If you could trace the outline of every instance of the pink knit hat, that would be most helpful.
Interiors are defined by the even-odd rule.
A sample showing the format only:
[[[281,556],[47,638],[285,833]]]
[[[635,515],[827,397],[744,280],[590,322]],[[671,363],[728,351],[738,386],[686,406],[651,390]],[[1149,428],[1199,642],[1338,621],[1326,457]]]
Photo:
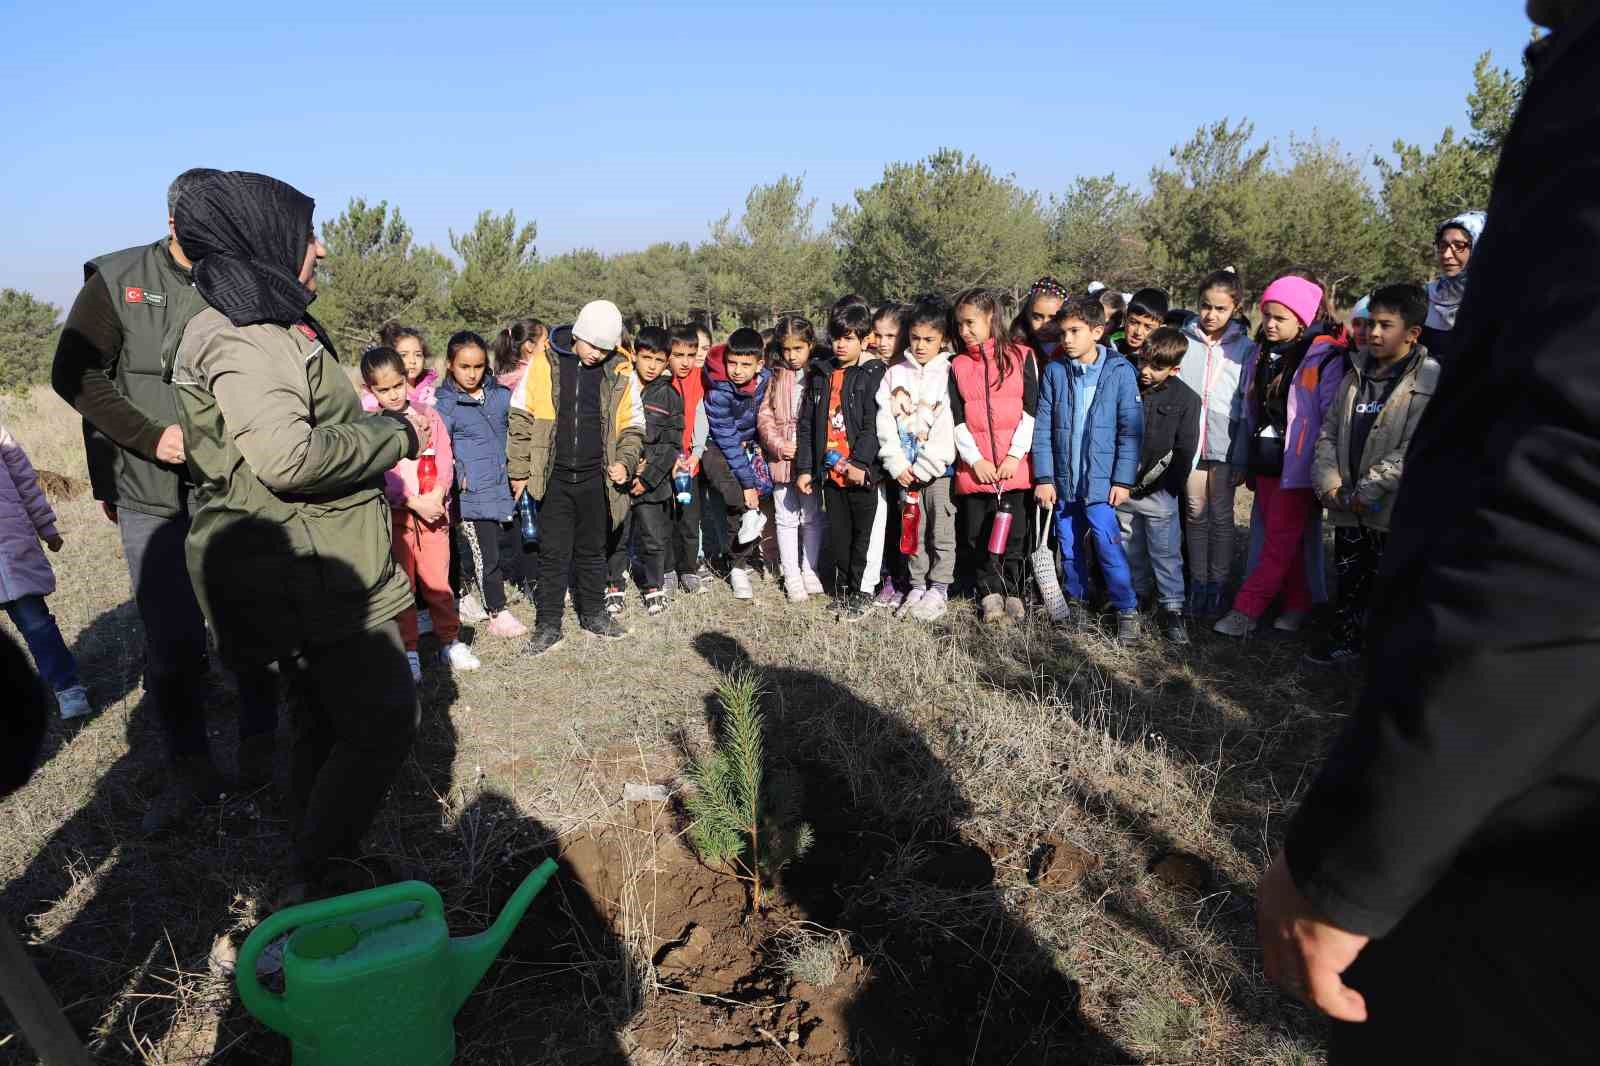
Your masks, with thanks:
[[[1308,326],[1315,321],[1323,298],[1323,289],[1311,281],[1296,276],[1291,275],[1281,277],[1271,283],[1263,293],[1260,301],[1263,306],[1271,301],[1288,308],[1300,321],[1303,326]]]

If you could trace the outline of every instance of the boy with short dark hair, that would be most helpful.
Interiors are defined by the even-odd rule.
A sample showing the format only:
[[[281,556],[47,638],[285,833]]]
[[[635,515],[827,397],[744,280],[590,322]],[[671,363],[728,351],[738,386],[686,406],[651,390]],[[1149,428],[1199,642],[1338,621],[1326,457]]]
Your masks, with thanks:
[[[1139,634],[1139,614],[1116,512],[1137,483],[1143,420],[1136,370],[1126,358],[1098,343],[1104,331],[1104,309],[1098,300],[1078,298],[1068,302],[1055,318],[1062,330],[1062,358],[1047,365],[1040,385],[1032,453],[1038,505],[1055,511],[1063,575],[1076,620],[1088,620],[1083,603],[1089,580],[1088,554],[1090,538],[1112,603],[1118,612],[1118,640],[1129,641]]]
[[[1150,335],[1165,324],[1165,319],[1170,309],[1170,298],[1164,290],[1146,287],[1134,293],[1124,314],[1122,332],[1113,340],[1116,350],[1131,361],[1137,362],[1137,357]]]
[[[629,493],[632,503],[628,519],[612,533],[607,610],[615,616],[620,613],[631,548],[647,614],[658,615],[667,608],[664,574],[674,494],[672,482],[683,431],[683,402],[668,372],[668,336],[666,330],[652,326],[641,329],[635,340],[633,366],[645,418],[644,446]]]
[[[673,326],[669,336],[668,365],[672,386],[680,398],[683,427],[673,474],[675,483],[672,503],[667,567],[663,577],[663,589],[669,593],[681,589],[686,595],[698,592],[702,584],[699,574],[704,486],[701,474],[702,460],[708,438],[704,399],[704,379],[700,371],[699,341],[700,327],[690,323]],[[676,483],[678,475],[688,475],[687,486]]]
[[[878,463],[877,392],[887,366],[882,360],[865,358],[865,342],[873,330],[872,312],[865,304],[839,302],[830,314],[831,355],[810,363],[797,429],[796,488],[809,495],[820,487],[835,571],[834,592],[839,618],[850,622],[867,614],[878,575],[867,573],[873,540],[882,536],[887,513],[879,484],[881,468]]]
[[[1144,422],[1137,480],[1127,499],[1117,510],[1136,593],[1142,599],[1155,594],[1164,635],[1175,644],[1189,643],[1182,613],[1186,602],[1182,535],[1179,517],[1179,503],[1199,446],[1201,399],[1190,387],[1175,376],[1189,343],[1179,330],[1163,326],[1151,332],[1143,342],[1137,361]]]
[[[1419,342],[1428,311],[1427,295],[1418,285],[1398,284],[1380,288],[1368,299],[1368,345],[1351,354],[1351,365],[1320,428],[1312,470],[1312,485],[1335,527],[1335,558],[1338,582],[1334,629],[1330,641],[1305,657],[1315,665],[1333,666],[1356,662],[1361,658],[1367,606],[1387,539],[1390,518],[1401,483],[1406,453],[1418,421],[1437,388],[1440,366]]]
[[[735,331],[725,345],[712,347],[705,364],[705,407],[711,444],[704,453],[703,474],[722,500],[730,549],[729,582],[737,599],[748,602],[755,597],[750,573],[765,522],[759,502],[772,491],[772,482],[758,441],[757,414],[772,374],[764,365],[764,345],[759,331],[743,328]]]

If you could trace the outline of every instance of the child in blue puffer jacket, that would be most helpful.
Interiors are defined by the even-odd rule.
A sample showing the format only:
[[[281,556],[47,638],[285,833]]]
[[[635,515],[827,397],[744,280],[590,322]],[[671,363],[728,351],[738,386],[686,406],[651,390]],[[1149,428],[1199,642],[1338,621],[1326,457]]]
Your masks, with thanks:
[[[760,332],[746,328],[734,331],[726,345],[711,348],[704,369],[704,404],[710,441],[701,460],[703,473],[722,500],[727,518],[728,540],[732,546],[729,582],[737,599],[750,602],[754,596],[750,568],[766,520],[760,509],[760,498],[771,495],[773,483],[758,440],[757,417],[772,374],[764,365],[764,345]]]

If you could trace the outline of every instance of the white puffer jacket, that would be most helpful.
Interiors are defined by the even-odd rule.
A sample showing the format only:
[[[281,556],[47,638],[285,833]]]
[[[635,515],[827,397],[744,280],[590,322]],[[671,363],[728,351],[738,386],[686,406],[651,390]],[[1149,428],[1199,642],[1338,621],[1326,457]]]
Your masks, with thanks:
[[[1227,462],[1235,435],[1243,415],[1242,381],[1246,367],[1254,360],[1257,347],[1243,324],[1236,320],[1229,322],[1219,342],[1212,342],[1200,329],[1198,316],[1190,316],[1181,329],[1190,344],[1176,375],[1200,396],[1202,403],[1199,445],[1196,452],[1196,461]]]
[[[925,365],[920,364],[907,352],[894,362],[885,373],[877,394],[877,430],[879,441],[879,459],[890,478],[897,478],[909,468],[918,482],[927,483],[946,475],[956,458],[955,432],[949,397],[950,377],[950,355],[941,352]],[[907,440],[914,442],[915,460],[907,453]]]

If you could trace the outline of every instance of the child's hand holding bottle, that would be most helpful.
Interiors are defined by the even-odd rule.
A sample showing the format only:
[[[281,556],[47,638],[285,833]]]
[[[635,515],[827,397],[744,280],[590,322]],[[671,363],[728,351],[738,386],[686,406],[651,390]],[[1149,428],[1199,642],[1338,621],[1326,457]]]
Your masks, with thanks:
[[[407,507],[424,522],[430,525],[436,524],[444,519],[446,513],[443,503],[443,488],[437,488],[430,492],[409,497],[406,502]]]

